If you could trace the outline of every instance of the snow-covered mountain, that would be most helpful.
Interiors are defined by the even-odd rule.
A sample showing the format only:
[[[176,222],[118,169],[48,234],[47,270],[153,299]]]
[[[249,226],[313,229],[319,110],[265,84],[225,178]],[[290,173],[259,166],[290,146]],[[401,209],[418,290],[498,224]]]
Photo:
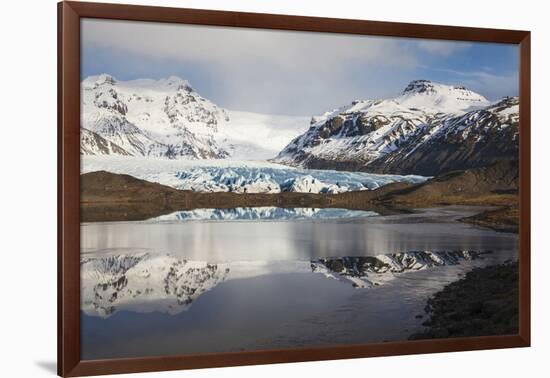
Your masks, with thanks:
[[[517,97],[504,99],[498,103],[492,104],[482,96],[463,87],[445,85],[423,80],[418,80],[410,83],[400,96],[391,99],[355,101],[351,104],[312,118],[309,130],[289,143],[274,160],[279,163],[308,168],[348,170],[359,170],[383,173],[434,175],[455,169],[462,169],[486,165],[500,159],[517,159],[519,118]]]
[[[81,154],[88,155],[113,155],[130,156],[130,153],[116,144],[104,138],[97,133],[96,133],[84,128],[80,128],[80,146]]]
[[[143,79],[128,81],[119,81],[109,75],[104,74],[87,78],[82,81],[81,154],[195,160],[229,159],[234,160],[265,160],[275,157],[274,162],[309,169],[327,169],[432,176],[452,170],[471,168],[490,164],[497,160],[517,158],[519,122],[517,97],[504,99],[496,103],[491,103],[481,95],[459,86],[452,86],[421,80],[412,81],[399,96],[390,99],[355,101],[351,104],[312,118],[310,123],[303,117],[291,117],[231,111],[219,107],[196,92],[187,81],[176,77],[158,80]],[[324,189],[315,187],[313,179],[301,178],[296,187],[305,186],[315,192]]]
[[[489,101],[481,95],[469,90],[462,86],[452,86],[433,82],[426,80],[416,80],[409,83],[401,95],[393,100],[405,108],[413,108],[422,110],[428,113],[457,113],[489,105]]]
[[[197,93],[186,80],[176,77],[158,80],[143,79],[127,81],[120,81],[109,75],[104,74],[87,78],[81,82],[81,129],[81,155],[116,155],[158,157],[173,159],[220,159],[224,158],[265,159],[275,156],[289,140],[300,134],[308,124],[303,117],[289,117],[240,112],[233,112],[223,109]]]
[[[399,143],[399,149],[391,151],[369,165],[370,169],[377,172],[402,172],[435,175],[446,172],[486,166],[502,160],[517,160],[519,156],[519,105],[517,97],[512,97],[478,110],[467,112],[461,115],[449,117],[440,122],[428,123]]]

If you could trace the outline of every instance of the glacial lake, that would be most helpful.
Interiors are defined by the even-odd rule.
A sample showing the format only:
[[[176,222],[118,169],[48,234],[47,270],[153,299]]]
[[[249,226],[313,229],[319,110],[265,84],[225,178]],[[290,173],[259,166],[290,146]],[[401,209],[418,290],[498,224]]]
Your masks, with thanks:
[[[81,224],[81,354],[83,359],[115,358],[163,355],[196,354],[250,350],[406,340],[409,335],[422,329],[426,301],[428,297],[473,268],[517,258],[518,239],[516,234],[502,233],[460,222],[460,218],[480,212],[479,208],[457,206],[423,210],[410,214],[382,216],[372,212],[337,209],[291,209],[269,208],[206,209],[179,212],[144,221],[88,223]]]

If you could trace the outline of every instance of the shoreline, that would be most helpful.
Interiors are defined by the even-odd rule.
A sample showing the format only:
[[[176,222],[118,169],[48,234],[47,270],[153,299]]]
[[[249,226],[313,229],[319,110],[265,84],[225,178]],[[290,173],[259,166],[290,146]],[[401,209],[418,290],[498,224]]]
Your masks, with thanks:
[[[140,179],[129,175],[100,171],[81,174],[81,222],[122,221],[144,220],[173,212],[203,208],[271,207],[292,208],[340,208],[354,210],[373,211],[381,215],[411,213],[416,209],[454,205],[480,206],[480,213],[461,219],[460,221],[505,232],[517,232],[519,220],[517,184],[515,175],[510,172],[510,167],[514,167],[514,163],[507,162],[473,170],[453,172],[418,184],[404,183],[391,183],[373,190],[350,191],[336,194],[293,192],[265,193],[205,192],[176,189],[172,187]],[[485,210],[488,206],[496,208],[492,210]]]
[[[518,233],[517,221],[513,224],[514,218],[510,220],[507,214],[514,211],[514,206],[501,206],[488,210],[487,208],[495,205],[464,202],[440,204],[439,203],[408,206],[395,206],[370,202],[356,204],[352,201],[325,198],[319,199],[309,194],[293,193],[286,193],[282,197],[273,194],[253,195],[235,194],[229,197],[215,194],[209,195],[199,194],[194,201],[192,195],[184,200],[173,200],[131,201],[127,200],[115,201],[81,201],[81,223],[132,221],[141,221],[169,214],[174,212],[208,208],[215,208],[224,209],[245,207],[318,208],[340,208],[352,210],[371,211],[376,212],[380,216],[411,214],[420,212],[424,209],[440,207],[465,206],[480,208],[478,213],[457,219],[457,221],[467,223],[475,226],[489,228],[499,232]],[[503,218],[499,217],[501,213],[507,216]]]
[[[447,285],[428,299],[425,308],[425,314],[430,317],[422,324],[425,329],[410,336],[410,340],[458,337],[483,336],[517,334],[519,328],[518,313],[518,291],[519,285],[518,262],[515,261],[473,269],[462,278]]]

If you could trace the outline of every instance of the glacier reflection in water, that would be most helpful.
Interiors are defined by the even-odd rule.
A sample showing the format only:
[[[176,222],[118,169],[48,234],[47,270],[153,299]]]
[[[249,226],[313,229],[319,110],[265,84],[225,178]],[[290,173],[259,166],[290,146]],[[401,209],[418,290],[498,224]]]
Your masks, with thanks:
[[[148,222],[168,222],[194,220],[199,221],[214,221],[212,220],[228,221],[243,220],[248,221],[252,220],[257,221],[272,221],[277,220],[281,221],[294,220],[322,220],[333,219],[360,218],[378,215],[376,212],[370,211],[354,210],[339,208],[292,208],[270,207],[242,207],[238,208],[230,208],[226,209],[208,208],[183,211],[179,211],[150,219]]]
[[[294,217],[301,217],[309,213],[313,217],[302,219],[289,219],[289,209],[267,208],[254,208],[252,216],[251,210],[235,209],[216,210],[206,209],[174,214],[170,217],[140,222],[110,222],[86,223],[81,225],[81,250],[83,255],[105,251],[139,251],[153,253],[168,253],[183,259],[216,263],[236,261],[266,261],[299,260],[306,261],[316,258],[344,256],[371,256],[402,251],[427,250],[494,250],[517,249],[517,236],[474,227],[466,223],[455,221],[459,218],[475,214],[479,209],[462,208],[424,211],[418,213],[389,216],[374,216],[369,212],[360,212],[364,216],[314,217],[318,214],[357,215],[358,212],[338,209],[295,209]],[[205,221],[185,221],[189,219],[197,219],[202,216]],[[287,219],[274,219],[284,213]],[[262,215],[264,220],[243,218],[256,218]],[[183,217],[183,222],[177,219]]]

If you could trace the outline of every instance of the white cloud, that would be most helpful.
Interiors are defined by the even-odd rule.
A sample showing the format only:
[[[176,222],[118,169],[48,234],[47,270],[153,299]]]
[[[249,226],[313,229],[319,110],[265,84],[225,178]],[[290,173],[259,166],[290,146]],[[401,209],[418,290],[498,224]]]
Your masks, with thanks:
[[[437,55],[445,57],[449,56],[458,51],[463,50],[469,48],[472,44],[468,42],[451,41],[429,40],[421,40],[417,42],[417,46],[421,49],[430,54]]]
[[[134,59],[128,62],[128,70],[149,65],[174,68],[188,76],[190,71],[200,78],[199,82],[191,80],[191,84],[202,93],[221,105],[232,109],[287,114],[312,115],[340,106],[358,98],[378,98],[397,94],[411,79],[417,79],[415,72],[431,59],[446,58],[469,47],[468,43],[337,34],[173,24],[91,19],[83,19],[81,34],[83,47],[94,47],[113,52],[125,52],[131,54]]]
[[[401,71],[413,69],[418,64],[414,53],[402,46],[399,39],[395,38],[319,33],[169,24],[90,19],[82,21],[82,42],[84,46],[124,51],[158,61],[159,66],[169,61],[195,67],[219,78],[213,99],[225,106],[247,110],[308,115],[341,105],[358,97],[365,98],[375,94],[368,78],[374,75],[374,67],[397,68]],[[200,83],[190,82],[200,90]]]
[[[144,54],[162,59],[175,59],[183,62],[196,61],[229,65],[240,65],[265,61],[282,68],[295,69],[313,69],[327,72],[333,69],[335,64],[356,60],[367,63],[381,63],[396,66],[413,66],[417,63],[414,55],[400,47],[398,39],[392,38],[334,34],[222,27],[168,24],[91,19],[85,19],[82,23],[82,42],[90,46],[121,49],[131,52]]]

